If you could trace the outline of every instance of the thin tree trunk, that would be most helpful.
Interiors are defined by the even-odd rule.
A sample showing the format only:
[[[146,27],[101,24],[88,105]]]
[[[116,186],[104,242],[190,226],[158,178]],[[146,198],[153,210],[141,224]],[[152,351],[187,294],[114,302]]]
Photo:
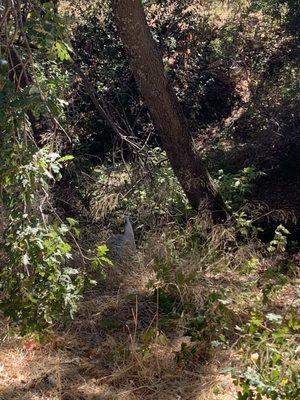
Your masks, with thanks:
[[[144,10],[140,0],[112,0],[113,9],[116,23],[120,37],[127,51],[133,72],[147,106],[152,116],[153,121],[161,137],[162,143],[174,171],[192,207],[199,211],[208,211],[212,218],[213,222],[217,223],[225,220],[227,216],[226,208],[222,199],[217,191],[207,170],[194,147],[186,121],[174,91],[164,73],[163,62],[146,21]]]
[[[31,77],[27,73],[26,69],[25,69],[21,59],[14,47],[10,47],[7,49],[9,64],[9,79],[15,83],[17,89],[23,89],[32,83]],[[37,121],[32,111],[30,109],[26,112],[33,131],[34,138],[39,142],[41,137],[40,136],[41,133],[37,127]]]

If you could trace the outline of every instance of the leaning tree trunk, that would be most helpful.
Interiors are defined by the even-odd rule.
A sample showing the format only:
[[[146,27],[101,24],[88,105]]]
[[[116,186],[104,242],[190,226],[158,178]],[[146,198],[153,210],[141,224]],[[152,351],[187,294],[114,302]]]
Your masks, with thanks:
[[[140,0],[112,0],[113,9],[116,23],[120,37],[126,49],[134,75],[160,136],[171,165],[192,207],[198,211],[208,211],[214,223],[224,221],[227,215],[223,200],[217,191],[205,166],[194,147],[186,121],[174,91],[164,73],[163,63],[146,21],[146,17]]]

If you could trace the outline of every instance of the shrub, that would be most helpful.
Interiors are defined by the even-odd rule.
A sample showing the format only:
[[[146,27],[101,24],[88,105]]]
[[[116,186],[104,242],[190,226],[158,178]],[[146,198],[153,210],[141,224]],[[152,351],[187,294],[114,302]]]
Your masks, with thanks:
[[[83,283],[83,277],[78,268],[71,268],[68,263],[72,256],[69,233],[75,235],[79,233],[74,224],[74,220],[70,219],[65,223],[49,216],[54,211],[49,200],[49,184],[60,177],[61,164],[72,157],[62,157],[46,149],[31,151],[20,144],[11,144],[6,141],[2,149],[6,163],[0,174],[1,192],[1,201],[4,208],[5,228],[3,240],[6,261],[2,267],[0,277],[1,301],[1,308],[12,323],[19,326],[22,334],[32,331],[44,329],[60,317],[68,313],[72,316],[76,309]]]
[[[297,342],[297,332],[299,335],[300,326],[296,319],[296,310],[291,310],[285,317],[271,313],[264,315],[260,312],[253,312],[249,322],[242,328],[236,327],[241,334],[243,354],[242,365],[232,371],[234,378],[234,382],[238,387],[238,400],[260,400],[264,398],[275,400],[295,400],[299,398],[300,393],[299,380],[299,346]]]

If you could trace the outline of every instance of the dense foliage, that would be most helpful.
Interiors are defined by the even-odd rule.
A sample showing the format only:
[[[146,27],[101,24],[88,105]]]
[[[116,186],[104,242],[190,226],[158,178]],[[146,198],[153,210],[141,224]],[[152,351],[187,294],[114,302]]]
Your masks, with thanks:
[[[60,61],[68,59],[67,45],[63,41],[67,33],[64,27],[65,19],[54,15],[50,5],[39,6],[34,2],[13,2],[1,11],[3,19],[2,34],[7,36],[1,47],[1,116],[0,120],[1,138],[1,169],[0,173],[1,193],[1,214],[4,250],[1,274],[1,308],[9,319],[20,326],[23,333],[34,330],[39,330],[51,325],[60,316],[67,313],[73,314],[76,309],[84,277],[77,267],[71,267],[68,263],[72,256],[70,240],[77,233],[74,220],[63,222],[52,206],[51,189],[56,180],[60,179],[63,164],[74,157],[66,155],[62,157],[54,150],[59,148],[59,137],[65,130],[61,123],[64,119],[64,110],[65,102],[62,97],[67,84],[66,75],[60,68]]]

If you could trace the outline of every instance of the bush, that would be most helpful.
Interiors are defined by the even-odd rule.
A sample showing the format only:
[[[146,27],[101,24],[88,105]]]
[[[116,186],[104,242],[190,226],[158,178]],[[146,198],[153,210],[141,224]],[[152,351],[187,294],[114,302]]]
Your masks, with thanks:
[[[66,223],[60,222],[50,216],[54,211],[49,200],[49,183],[60,177],[61,164],[72,157],[66,156],[61,158],[58,153],[53,153],[46,149],[31,151],[20,145],[11,145],[6,141],[2,149],[6,163],[0,174],[1,192],[1,199],[4,209],[5,228],[3,242],[6,261],[1,270],[0,278],[1,300],[1,308],[12,323],[19,326],[22,334],[32,331],[36,331],[46,328],[63,315],[69,314],[72,316],[77,306],[83,283],[83,277],[78,268],[71,268],[68,263],[72,256],[69,234],[78,235],[74,220],[68,218]]]
[[[260,312],[253,312],[250,321],[243,327],[238,329],[242,337],[243,361],[242,366],[237,369],[233,370],[234,381],[238,388],[238,400],[260,400],[264,398],[275,400],[294,400],[298,399],[300,395],[299,376],[299,347],[296,334],[300,332],[300,326],[296,319],[296,310],[291,310],[285,317],[271,313],[264,315]]]

